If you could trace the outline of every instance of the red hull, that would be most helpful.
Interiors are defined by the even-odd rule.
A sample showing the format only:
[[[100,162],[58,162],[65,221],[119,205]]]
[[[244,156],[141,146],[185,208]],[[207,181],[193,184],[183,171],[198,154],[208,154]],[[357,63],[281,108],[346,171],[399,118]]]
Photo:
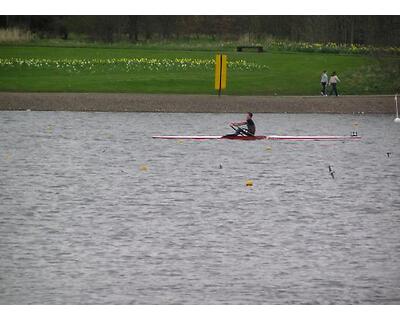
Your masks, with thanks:
[[[224,136],[220,138],[222,139],[235,140],[264,140],[268,138],[265,136]]]
[[[269,136],[153,136],[154,139],[163,139],[186,140],[223,140],[221,139],[230,140],[243,140],[247,141],[260,140],[268,140],[291,141],[356,141],[361,140],[361,136],[285,136],[271,135]]]

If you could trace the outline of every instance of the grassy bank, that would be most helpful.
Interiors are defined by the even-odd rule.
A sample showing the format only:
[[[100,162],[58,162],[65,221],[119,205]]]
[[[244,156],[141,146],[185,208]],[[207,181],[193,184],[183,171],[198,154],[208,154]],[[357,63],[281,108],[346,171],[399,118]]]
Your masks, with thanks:
[[[213,83],[214,79],[213,62],[215,52],[211,51],[180,50],[166,49],[161,46],[150,48],[121,48],[87,47],[76,48],[60,47],[4,46],[0,47],[0,91],[97,92],[177,93],[206,94],[214,94]],[[393,67],[382,67],[394,64],[399,58],[386,58],[380,61],[372,57],[357,55],[342,55],[318,53],[285,53],[281,52],[253,53],[237,53],[230,49],[226,49],[229,61],[228,76],[228,88],[224,93],[233,95],[314,95],[319,93],[319,76],[322,70],[337,71],[342,81],[339,90],[344,94],[377,94],[392,93],[394,89]]]
[[[215,38],[209,36],[193,37],[185,37],[178,39],[155,39],[136,41],[115,41],[110,43],[90,40],[79,35],[71,34],[68,40],[56,38],[41,38],[34,34],[17,29],[0,29],[0,45],[16,45],[37,47],[38,46],[44,47],[49,46],[53,47],[86,48],[145,49],[187,51],[235,51],[238,46],[263,46],[264,50],[271,52],[295,52],[345,54],[348,55],[365,55],[400,56],[400,47],[390,46],[383,47],[367,45],[353,44],[342,44],[330,42],[326,43],[299,42],[272,38],[270,37],[261,38],[256,40],[245,37],[235,40],[230,40]]]

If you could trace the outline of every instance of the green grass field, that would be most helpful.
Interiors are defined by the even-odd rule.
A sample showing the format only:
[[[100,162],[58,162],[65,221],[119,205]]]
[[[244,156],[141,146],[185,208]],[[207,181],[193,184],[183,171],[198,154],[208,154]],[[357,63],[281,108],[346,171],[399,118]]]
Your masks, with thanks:
[[[206,51],[188,51],[166,50],[161,47],[148,49],[86,48],[17,46],[4,46],[0,47],[0,91],[59,92],[117,92],[215,94],[213,60],[216,52]],[[394,80],[391,67],[382,67],[383,63],[374,58],[366,56],[311,53],[239,53],[228,51],[228,85],[223,94],[238,95],[319,95],[319,77],[322,70],[337,71],[342,81],[338,90],[343,94],[388,94],[394,91]],[[386,58],[384,65],[389,65],[395,61],[398,65],[399,58]]]

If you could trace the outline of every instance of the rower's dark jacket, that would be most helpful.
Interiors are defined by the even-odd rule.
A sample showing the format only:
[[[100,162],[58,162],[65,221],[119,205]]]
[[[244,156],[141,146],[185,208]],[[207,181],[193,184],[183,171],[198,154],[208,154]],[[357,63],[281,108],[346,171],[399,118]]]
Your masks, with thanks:
[[[253,135],[255,135],[256,129],[254,121],[252,119],[248,119],[247,122],[247,128],[249,132]]]

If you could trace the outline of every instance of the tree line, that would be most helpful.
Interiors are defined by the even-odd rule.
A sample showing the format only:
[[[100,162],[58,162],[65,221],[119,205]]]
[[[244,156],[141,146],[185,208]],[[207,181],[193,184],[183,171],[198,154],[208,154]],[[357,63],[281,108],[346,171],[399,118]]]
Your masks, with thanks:
[[[82,37],[87,40],[109,42],[124,41],[137,42],[150,40],[200,38],[205,37],[217,40],[256,41],[265,39],[269,37],[285,40],[311,42],[332,42],[344,44],[355,44],[385,46],[400,46],[400,16],[0,16],[0,28],[19,28],[28,30],[42,38],[55,38],[70,39],[73,35]]]

